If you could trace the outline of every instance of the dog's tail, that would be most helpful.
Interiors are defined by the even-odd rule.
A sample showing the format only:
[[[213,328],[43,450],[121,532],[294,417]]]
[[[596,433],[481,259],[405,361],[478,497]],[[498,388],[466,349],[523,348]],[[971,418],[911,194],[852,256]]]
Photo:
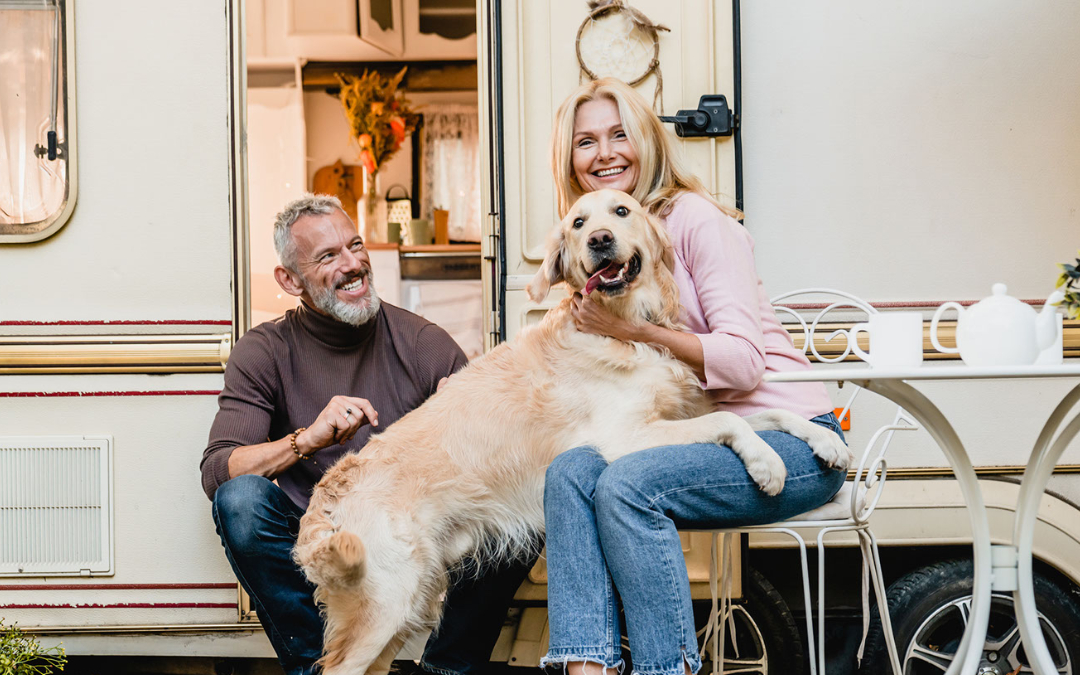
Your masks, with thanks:
[[[364,576],[366,567],[365,549],[362,540],[356,534],[345,531],[335,531],[317,526],[309,527],[313,523],[305,523],[309,516],[305,515],[301,523],[301,532],[293,555],[295,560],[302,569],[309,580],[321,589],[332,588],[355,588]]]

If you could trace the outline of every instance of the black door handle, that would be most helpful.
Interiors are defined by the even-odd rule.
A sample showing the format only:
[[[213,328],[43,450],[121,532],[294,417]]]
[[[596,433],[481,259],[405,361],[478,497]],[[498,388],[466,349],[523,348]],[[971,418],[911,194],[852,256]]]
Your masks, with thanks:
[[[661,121],[675,124],[676,134],[680,137],[715,137],[732,135],[737,124],[735,117],[731,111],[724,95],[702,95],[697,110],[679,110],[675,116],[660,116]]]

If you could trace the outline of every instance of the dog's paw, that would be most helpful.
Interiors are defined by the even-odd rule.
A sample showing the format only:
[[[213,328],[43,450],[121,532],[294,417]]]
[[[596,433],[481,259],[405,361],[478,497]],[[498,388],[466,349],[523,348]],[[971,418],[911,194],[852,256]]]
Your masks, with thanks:
[[[328,536],[326,544],[328,553],[335,564],[343,569],[350,569],[358,566],[364,561],[364,550],[361,540],[354,533],[339,531]]]
[[[754,449],[752,453],[743,454],[744,462],[750,476],[763,492],[771,496],[778,494],[783,488],[787,473],[786,467],[780,456],[766,443],[758,439],[760,445]]]
[[[834,431],[816,426],[807,441],[815,455],[823,461],[830,467],[840,470],[847,470],[853,460],[853,455],[848,447]]]

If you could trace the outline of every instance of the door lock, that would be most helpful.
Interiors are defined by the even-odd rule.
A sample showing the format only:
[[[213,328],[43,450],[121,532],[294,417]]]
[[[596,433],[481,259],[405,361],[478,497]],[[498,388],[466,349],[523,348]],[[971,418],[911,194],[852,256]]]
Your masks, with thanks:
[[[676,134],[680,137],[709,137],[728,136],[732,135],[737,125],[737,120],[729,108],[725,95],[702,95],[697,110],[679,110],[675,116],[661,116],[660,119],[664,122],[674,123]]]

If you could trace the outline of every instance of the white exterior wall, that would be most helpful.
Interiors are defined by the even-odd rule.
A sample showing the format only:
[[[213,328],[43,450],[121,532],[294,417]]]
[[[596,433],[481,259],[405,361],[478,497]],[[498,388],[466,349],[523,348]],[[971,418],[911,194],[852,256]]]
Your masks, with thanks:
[[[743,123],[746,225],[756,239],[759,271],[770,294],[810,285],[841,288],[873,301],[976,300],[989,295],[992,283],[1003,280],[1015,297],[1046,298],[1059,272],[1053,263],[1070,262],[1080,244],[1080,133],[1080,4],[1054,1],[966,0],[947,2],[864,3],[857,0],[799,3],[778,0],[742,2]]]
[[[232,329],[231,94],[227,0],[196,0],[180,3],[140,2],[133,0],[74,0],[79,194],[71,221],[53,237],[30,245],[0,245],[0,335],[228,334]],[[92,577],[0,577],[0,616],[25,628],[49,627],[99,628],[238,624],[237,585],[216,535],[197,467],[222,386],[221,373],[147,375],[0,375],[0,434],[7,436],[90,435],[112,437],[112,574]],[[246,655],[273,655],[257,624],[199,639],[189,635],[172,640],[174,654],[228,653],[241,643]],[[168,653],[143,637],[64,635],[67,653]]]

